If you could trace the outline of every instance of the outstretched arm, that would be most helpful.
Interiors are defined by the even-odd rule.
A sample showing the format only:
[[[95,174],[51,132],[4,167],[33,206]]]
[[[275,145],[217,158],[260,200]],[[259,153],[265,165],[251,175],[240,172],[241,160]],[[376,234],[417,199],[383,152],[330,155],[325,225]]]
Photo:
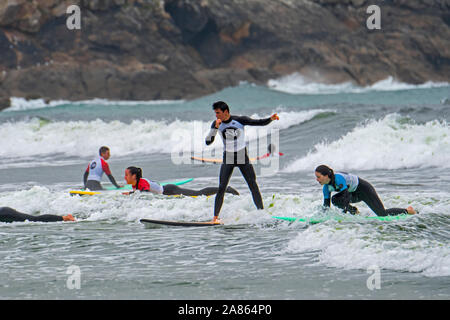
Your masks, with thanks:
[[[116,188],[120,188],[121,186],[117,184],[117,183],[112,175],[111,171],[108,164],[102,159],[101,158],[102,168],[103,170],[108,177],[111,182]]]
[[[271,116],[272,117],[261,119],[251,119],[250,117],[244,116],[239,117],[238,121],[244,125],[257,126],[264,126],[270,124],[271,122],[275,120],[279,120],[279,118],[277,114],[276,113]]]
[[[328,188],[328,185],[324,185],[323,188],[323,193],[324,199],[323,206],[329,208],[331,205],[331,200],[330,198],[331,194]]]
[[[122,186],[119,186],[115,180],[115,178],[111,175],[113,174],[109,174],[107,175],[112,184],[117,188],[119,188]]]

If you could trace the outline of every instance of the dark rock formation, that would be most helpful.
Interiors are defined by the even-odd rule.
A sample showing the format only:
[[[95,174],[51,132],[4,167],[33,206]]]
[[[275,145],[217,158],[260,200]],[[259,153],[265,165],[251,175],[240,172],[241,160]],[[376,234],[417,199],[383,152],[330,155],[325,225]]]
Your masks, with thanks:
[[[112,99],[187,99],[210,93],[243,81],[264,84],[270,79],[298,71],[313,80],[332,83],[348,81],[364,86],[392,76],[401,81],[415,84],[430,81],[450,81],[450,0],[393,0],[387,1],[349,0],[251,0],[165,0],[10,0],[0,2],[0,96],[26,96],[30,94],[59,99],[85,99],[97,97]],[[69,30],[66,25],[66,8],[74,3],[81,7],[81,30]],[[367,6],[377,4],[381,9],[381,30],[367,30]]]
[[[12,105],[11,104],[10,98],[0,97],[0,111],[4,109],[8,108]]]

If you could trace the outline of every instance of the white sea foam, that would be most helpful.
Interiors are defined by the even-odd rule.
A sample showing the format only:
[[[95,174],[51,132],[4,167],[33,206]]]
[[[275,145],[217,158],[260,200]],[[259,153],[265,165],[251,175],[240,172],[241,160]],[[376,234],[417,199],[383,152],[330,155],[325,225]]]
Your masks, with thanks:
[[[175,121],[136,120],[129,124],[117,120],[108,122],[99,119],[92,121],[57,121],[53,122],[35,118],[25,121],[0,123],[0,158],[7,158],[9,163],[11,159],[22,158],[28,162],[33,157],[38,156],[42,157],[60,154],[70,157],[88,157],[94,155],[100,146],[105,145],[109,146],[116,157],[137,153],[146,154],[158,152],[163,153],[171,153],[182,143],[183,149],[194,150],[196,145],[205,148],[204,140],[212,122],[173,120]],[[310,110],[301,112],[279,112],[280,121],[276,121],[262,129],[247,126],[246,133],[247,140],[251,140],[270,133],[272,129],[282,130],[309,120],[318,114],[331,110]],[[210,148],[223,148],[220,140]],[[256,119],[259,115],[253,115]],[[180,141],[180,136],[184,139]]]
[[[125,106],[148,105],[158,105],[180,103],[184,102],[184,100],[164,100],[142,101],[118,101],[96,98],[96,99],[76,101],[62,100],[52,100],[47,103],[44,99],[34,99],[28,100],[24,98],[16,97],[11,97],[11,107],[3,110],[4,111],[19,111],[36,109],[47,108],[55,107],[65,105],[79,105],[114,106]]]
[[[391,77],[385,79],[377,82],[372,85],[365,87],[358,86],[350,82],[346,82],[337,84],[329,84],[312,81],[297,72],[277,79],[270,79],[267,84],[269,88],[279,91],[295,94],[325,94],[348,93],[358,93],[374,91],[393,91],[417,89],[421,89],[450,86],[450,83],[444,82],[441,83],[429,82],[417,85],[409,84],[400,82]]]
[[[138,192],[130,196],[125,196],[117,192],[109,192],[100,196],[82,197],[72,197],[68,195],[69,190],[57,191],[41,186],[35,186],[25,190],[0,193],[0,206],[8,206],[25,213],[34,214],[55,214],[59,215],[71,213],[80,220],[97,221],[119,220],[129,222],[138,221],[143,218],[155,219],[197,221],[211,219],[214,205],[214,197],[201,196],[196,198],[188,197],[181,198],[155,195],[146,193],[142,194]],[[221,218],[229,224],[248,224],[254,221],[265,221],[272,220],[269,214],[263,214],[254,206],[250,195],[238,196],[229,195],[225,198],[223,207],[228,209],[222,213]],[[269,197],[264,201],[270,201]],[[195,186],[190,186],[195,189]]]
[[[391,114],[379,120],[373,120],[358,126],[339,139],[331,142],[325,141],[318,144],[306,155],[296,160],[283,169],[284,172],[311,171],[319,164],[325,164],[340,170],[361,169],[359,170],[414,168],[427,167],[450,167],[450,126],[444,121],[433,120],[423,124],[418,124],[405,119],[396,114]]]
[[[450,210],[450,203],[445,192],[398,192],[394,195],[383,194],[383,200],[386,207],[400,207],[407,203],[418,210],[420,214],[403,221],[389,222],[366,220],[362,217],[354,217],[353,221],[341,222],[331,220],[302,229],[296,236],[290,240],[285,250],[279,254],[292,253],[304,253],[317,252],[318,256],[317,263],[329,267],[351,270],[358,269],[366,270],[374,265],[382,269],[412,272],[418,272],[429,277],[450,276],[450,250],[445,223],[448,223],[448,214]],[[320,198],[306,194],[298,197],[285,195],[277,196],[274,215],[281,211],[283,216],[299,216],[304,217],[321,215],[317,208],[322,203]],[[366,205],[359,202],[358,206],[362,216],[374,215]],[[292,228],[300,228],[304,223],[298,223],[290,224],[282,222]],[[439,218],[440,223],[432,212],[442,212]],[[331,214],[341,214],[337,209],[333,208]],[[427,225],[427,229],[418,228],[418,224]]]
[[[420,272],[427,276],[450,276],[450,250],[448,245],[439,240],[417,238],[413,233],[408,237],[395,232],[391,233],[389,225],[381,223],[375,224],[349,224],[342,226],[332,221],[314,226],[300,233],[289,242],[287,252],[302,252],[319,251],[319,263],[331,267],[347,269],[367,269],[374,265],[382,269],[413,272]]]
[[[423,273],[426,277],[450,276],[450,248],[442,236],[436,236],[436,228],[432,226],[436,217],[427,216],[436,211],[450,212],[450,203],[445,193],[432,195],[435,201],[422,204],[432,194],[417,193],[399,193],[395,196],[384,196],[385,205],[397,205],[397,202],[409,203],[421,211],[420,216],[397,222],[364,221],[363,219],[341,223],[333,220],[304,228],[304,224],[300,223],[291,224],[273,219],[270,215],[287,216],[297,216],[300,212],[303,217],[317,215],[322,200],[320,193],[306,193],[300,196],[279,194],[273,199],[271,194],[263,193],[263,199],[266,206],[265,210],[256,210],[249,193],[225,197],[221,218],[226,225],[251,225],[264,228],[268,223],[273,228],[281,229],[300,230],[297,235],[290,239],[285,250],[273,252],[277,255],[284,256],[294,253],[318,252],[318,263],[334,268],[353,269],[366,269],[374,265],[384,269]],[[46,187],[36,186],[26,190],[0,193],[0,202],[2,206],[10,206],[22,212],[33,214],[64,214],[71,213],[79,220],[137,222],[142,218],[153,219],[194,221],[211,220],[215,197],[190,197],[174,198],[137,193],[131,196],[111,193],[103,196],[81,197],[70,197],[66,190],[52,190]],[[426,229],[416,227],[419,222],[423,225],[430,225]],[[367,214],[368,209],[361,205],[362,214]],[[400,230],[397,225],[403,225]]]

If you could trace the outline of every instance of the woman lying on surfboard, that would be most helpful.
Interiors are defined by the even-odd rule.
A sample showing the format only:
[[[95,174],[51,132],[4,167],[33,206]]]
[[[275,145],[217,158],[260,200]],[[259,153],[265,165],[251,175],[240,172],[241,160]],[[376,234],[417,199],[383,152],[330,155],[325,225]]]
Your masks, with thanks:
[[[5,222],[9,223],[14,222],[23,222],[27,220],[34,222],[46,222],[69,221],[75,221],[74,217],[70,214],[64,216],[54,215],[49,214],[37,216],[27,214],[19,212],[12,208],[8,207],[0,207],[0,222]]]
[[[362,201],[366,203],[372,211],[376,213],[379,216],[383,216],[405,214],[416,214],[416,212],[410,205],[407,209],[401,208],[397,208],[385,209],[374,188],[371,184],[355,175],[341,172],[334,173],[332,169],[325,165],[321,165],[316,168],[315,172],[316,180],[323,186],[324,202],[324,207],[330,207],[330,201],[334,205],[343,210],[352,214],[358,214],[359,212],[357,208],[349,204]],[[335,191],[338,192],[337,194],[330,198],[331,192]]]
[[[207,187],[200,190],[194,190],[185,188],[181,188],[178,186],[173,184],[169,184],[162,186],[158,183],[148,179],[142,178],[142,169],[132,166],[125,169],[125,179],[127,182],[127,184],[131,184],[134,190],[138,190],[142,191],[156,193],[154,194],[173,195],[200,196],[203,195],[209,196],[217,193],[219,187]],[[226,192],[236,195],[240,195],[233,187],[228,187]]]

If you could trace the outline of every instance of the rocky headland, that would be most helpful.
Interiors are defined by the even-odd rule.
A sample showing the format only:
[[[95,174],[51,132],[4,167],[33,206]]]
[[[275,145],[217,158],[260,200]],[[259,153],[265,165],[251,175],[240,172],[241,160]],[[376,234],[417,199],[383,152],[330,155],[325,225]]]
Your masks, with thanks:
[[[0,107],[8,104],[10,97],[18,97],[78,100],[96,98],[128,100],[185,99],[198,97],[244,81],[265,85],[268,80],[297,72],[314,81],[333,83],[351,81],[360,86],[366,86],[391,76],[402,82],[417,84],[429,81],[450,81],[450,0],[316,0],[125,0],[0,0]],[[365,10],[373,3],[381,8],[381,29],[368,30],[366,23],[369,15]],[[68,17],[67,8],[74,3],[80,7],[81,29],[70,30],[66,24]]]

